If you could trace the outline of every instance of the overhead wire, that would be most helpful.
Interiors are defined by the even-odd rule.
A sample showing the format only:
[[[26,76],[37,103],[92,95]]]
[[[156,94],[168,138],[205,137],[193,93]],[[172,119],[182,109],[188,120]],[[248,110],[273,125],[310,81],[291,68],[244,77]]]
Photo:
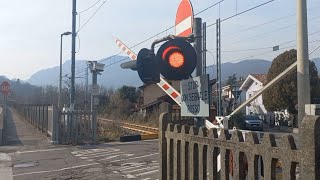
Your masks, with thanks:
[[[228,17],[220,21],[222,22],[227,20],[245,13],[260,7],[270,3],[276,0],[269,0],[269,1],[262,3],[256,6],[240,12],[241,13],[235,13],[237,14]],[[173,26],[170,27],[146,39],[138,43],[133,46],[129,47],[132,48],[136,47],[156,37],[161,34],[166,32],[171,29],[175,27]],[[195,14],[198,15],[217,5],[220,5],[222,1],[224,1],[225,0],[220,0],[220,1],[199,12]],[[122,54],[122,52],[121,52],[114,55],[109,58],[105,59],[99,62],[103,62],[110,59],[111,57],[116,56]],[[125,60],[129,58],[127,58],[122,60],[115,62],[117,63],[113,63],[110,65],[116,64]],[[216,24],[217,23],[214,23],[209,25],[206,27],[210,27]]]
[[[251,58],[259,56],[270,53],[275,52],[277,51],[271,50],[270,51],[264,52],[257,54],[248,56],[240,59],[229,61],[227,62],[238,62],[244,60],[248,60],[246,59]],[[279,44],[279,50],[282,49],[286,49],[295,47],[296,45],[287,46],[285,47],[281,47]],[[309,44],[316,42],[320,42],[320,40],[313,40],[315,41],[310,41]],[[284,44],[289,44],[287,43],[281,43]],[[311,36],[311,34],[307,35],[310,36]],[[293,41],[295,41],[294,39]],[[290,42],[289,40],[288,42]]]
[[[107,1],[103,1],[103,2],[98,8],[90,17],[78,30],[76,33],[79,33],[92,19],[99,11],[103,6],[106,2]]]
[[[245,13],[260,7],[268,4],[276,0],[269,0],[269,1],[262,3],[258,5],[245,10],[228,17],[221,20],[220,22],[223,22],[230,19]],[[216,25],[216,23],[212,23],[212,24],[207,25],[207,29],[208,28],[212,26]]]
[[[98,4],[101,0],[98,0],[98,1],[94,3],[94,4],[87,8],[77,13],[78,14],[84,13],[85,12],[89,10]]]
[[[275,46],[270,46],[266,47],[257,48],[245,49],[231,50],[225,50],[221,52],[224,52],[230,53],[233,52],[243,52],[247,51],[260,50],[273,48]],[[295,41],[296,40],[292,40],[285,42],[278,45],[276,46],[279,46],[287,44]]]
[[[173,26],[172,26],[168,28],[148,38],[142,41],[131,47],[129,48],[133,48],[146,42],[169,30],[175,27]],[[269,1],[256,6],[248,9],[237,14],[236,15],[240,15],[244,13],[252,10],[267,4],[273,1],[276,1],[274,0],[269,0]],[[196,15],[198,15],[206,11],[215,6],[220,4],[222,2],[226,0],[221,0],[212,5],[202,10],[195,14]],[[235,14],[234,16],[230,17],[224,19],[223,21],[227,20],[233,17],[235,17]],[[122,53],[123,52],[116,54],[118,55]],[[208,25],[207,27],[209,27]]]
[[[292,24],[282,27],[275,29],[274,30],[259,34],[254,36],[248,37],[245,39],[240,40],[230,43],[232,44],[236,44],[240,42],[251,40],[256,38],[259,37],[275,32],[289,28],[296,26],[296,23],[295,23],[293,24]],[[312,18],[308,20],[308,22],[311,21],[315,20],[320,18],[320,16],[319,16]]]
[[[196,16],[210,9],[223,2],[224,1],[226,0],[221,0],[217,2],[202,10],[194,14]]]
[[[279,18],[276,18],[269,21],[258,24],[244,29],[238,30],[232,33],[230,33],[226,35],[224,33],[224,38],[234,35],[239,34],[242,32],[257,28],[262,26],[276,22],[292,17],[296,15],[296,13],[290,13],[292,14],[288,14]],[[307,11],[309,12],[314,10],[317,9],[318,11],[319,7],[315,8],[314,6],[313,8],[309,8]]]
[[[151,36],[152,37],[147,38],[144,40],[138,43],[131,47],[129,48],[133,48],[138,46],[158,36],[161,34],[162,34],[174,28],[176,26],[172,25],[174,26],[171,26],[164,30],[156,34]],[[196,13],[195,12],[195,16],[196,16],[216,6],[217,5],[218,5],[224,1],[226,0],[221,0],[217,2],[212,5],[211,5],[208,7]]]

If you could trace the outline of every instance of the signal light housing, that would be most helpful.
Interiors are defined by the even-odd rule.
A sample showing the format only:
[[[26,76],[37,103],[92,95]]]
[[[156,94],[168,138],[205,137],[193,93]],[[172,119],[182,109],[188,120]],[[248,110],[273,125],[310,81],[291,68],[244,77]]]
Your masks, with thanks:
[[[160,81],[160,74],[158,68],[158,63],[155,58],[155,54],[152,51],[145,48],[144,48],[140,50],[138,54],[136,66],[138,73],[139,76],[143,83],[148,84],[152,84],[159,83]]]
[[[159,70],[162,75],[167,79],[172,80],[180,80],[189,78],[192,73],[194,70],[197,64],[197,56],[195,50],[191,45],[191,44],[184,40],[180,39],[174,39],[166,42],[160,47],[157,53],[156,58],[157,61],[159,65]]]

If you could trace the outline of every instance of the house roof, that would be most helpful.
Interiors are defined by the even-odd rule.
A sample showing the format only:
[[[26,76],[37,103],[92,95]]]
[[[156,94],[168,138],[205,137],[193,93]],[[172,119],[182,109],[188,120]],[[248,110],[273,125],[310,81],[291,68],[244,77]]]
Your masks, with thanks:
[[[240,90],[246,90],[250,87],[253,82],[258,82],[264,84],[268,83],[267,82],[267,75],[265,74],[249,74],[245,81],[243,83],[240,88]]]
[[[252,76],[262,83],[265,84],[267,83],[267,74],[251,74]]]

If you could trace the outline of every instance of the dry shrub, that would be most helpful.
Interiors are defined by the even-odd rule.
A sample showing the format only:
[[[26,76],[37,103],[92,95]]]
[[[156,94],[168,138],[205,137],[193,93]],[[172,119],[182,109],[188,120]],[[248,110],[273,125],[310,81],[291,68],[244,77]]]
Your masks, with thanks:
[[[111,123],[103,124],[99,123],[99,128],[100,132],[99,135],[99,139],[100,141],[109,142],[119,141],[119,138],[122,136],[132,134],[132,132],[130,132],[120,127],[120,124],[116,123],[109,122]]]

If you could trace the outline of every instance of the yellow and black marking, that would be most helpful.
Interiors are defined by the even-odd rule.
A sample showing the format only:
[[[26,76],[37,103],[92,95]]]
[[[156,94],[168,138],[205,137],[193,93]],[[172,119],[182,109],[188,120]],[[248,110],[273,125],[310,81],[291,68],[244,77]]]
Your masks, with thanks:
[[[133,141],[148,140],[156,139],[158,138],[158,134],[143,134],[141,135],[132,135],[124,136],[120,137],[120,142],[128,142]]]

